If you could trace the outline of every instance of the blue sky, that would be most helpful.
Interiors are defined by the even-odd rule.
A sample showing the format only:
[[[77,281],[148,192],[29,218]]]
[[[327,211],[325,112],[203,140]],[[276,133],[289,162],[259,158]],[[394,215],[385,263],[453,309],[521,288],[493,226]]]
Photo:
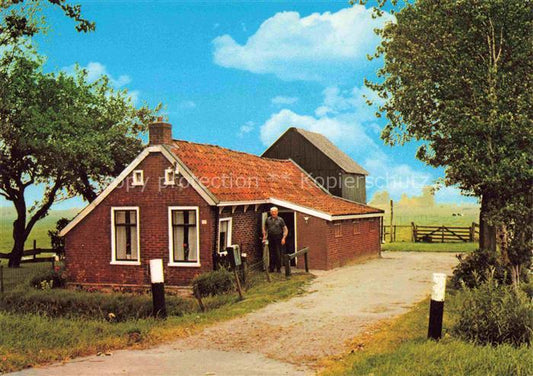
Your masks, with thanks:
[[[366,54],[373,52],[379,40],[371,30],[385,21],[371,19],[370,10],[360,6],[351,7],[347,1],[291,2],[267,1],[81,1],[84,16],[96,22],[96,32],[85,34],[75,32],[73,23],[56,11],[48,12],[49,34],[38,39],[39,50],[48,56],[47,68],[51,70],[67,69],[77,62],[95,76],[104,73],[110,75],[116,87],[127,88],[138,103],[146,102],[152,105],[161,102],[166,105],[164,112],[173,126],[174,138],[214,144],[255,154],[259,154],[288,127],[295,126],[323,133],[370,172],[368,191],[370,197],[377,190],[387,189],[396,200],[401,194],[418,195],[423,185],[431,184],[443,174],[443,170],[430,168],[415,159],[416,144],[392,148],[384,145],[378,136],[384,120],[374,118],[373,110],[366,105],[363,96],[373,94],[363,86],[363,77],[374,78],[380,61],[367,62]],[[473,202],[451,187],[436,193],[439,202]],[[81,200],[75,199],[54,206],[60,208],[84,205]],[[30,195],[39,195],[36,188]],[[393,19],[387,14],[385,20]]]

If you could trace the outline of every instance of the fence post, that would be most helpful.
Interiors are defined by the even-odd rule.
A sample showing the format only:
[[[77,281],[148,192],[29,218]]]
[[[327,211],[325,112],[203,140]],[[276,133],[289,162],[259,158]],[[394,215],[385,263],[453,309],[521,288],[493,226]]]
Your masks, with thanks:
[[[33,242],[33,249],[34,253],[33,256],[33,260],[36,261],[36,239],[34,239]]]
[[[291,274],[290,264],[290,260],[288,255],[286,254],[283,255],[285,267],[285,274],[286,278],[289,278]]]
[[[473,221],[470,229],[470,242],[474,242],[475,234],[475,224]]]
[[[305,267],[305,272],[308,273],[309,273],[308,260],[308,256],[307,251],[304,255]]]
[[[4,290],[3,273],[3,265],[0,264],[0,293],[4,294]]]
[[[390,241],[392,244],[393,240],[393,200],[390,200]]]
[[[414,222],[411,222],[412,230],[412,241],[415,242],[417,241],[417,239],[416,226]]]
[[[441,230],[441,243],[444,243],[444,225],[442,225]]]

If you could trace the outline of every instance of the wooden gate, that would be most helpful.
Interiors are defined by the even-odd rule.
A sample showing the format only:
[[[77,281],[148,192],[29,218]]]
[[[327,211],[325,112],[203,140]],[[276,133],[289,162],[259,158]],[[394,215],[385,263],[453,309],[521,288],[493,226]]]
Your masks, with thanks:
[[[474,242],[476,235],[476,224],[474,223],[470,227],[454,226],[423,226],[412,224],[412,228],[413,240],[416,242],[438,242],[442,243],[449,242]]]

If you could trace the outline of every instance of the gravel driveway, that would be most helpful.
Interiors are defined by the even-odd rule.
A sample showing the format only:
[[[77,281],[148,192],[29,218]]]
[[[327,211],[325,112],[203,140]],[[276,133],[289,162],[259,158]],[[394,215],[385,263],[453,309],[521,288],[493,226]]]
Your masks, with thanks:
[[[359,334],[367,327],[381,320],[390,318],[406,312],[415,303],[427,296],[431,290],[431,276],[433,272],[443,272],[449,275],[457,260],[452,253],[384,253],[382,258],[340,268],[328,272],[316,271],[317,277],[308,287],[308,293],[283,302],[275,303],[253,313],[212,326],[200,333],[173,343],[146,350],[119,350],[109,357],[89,357],[77,359],[66,364],[22,371],[18,375],[241,375],[313,375],[318,360],[327,356],[343,353],[346,349],[346,342]]]

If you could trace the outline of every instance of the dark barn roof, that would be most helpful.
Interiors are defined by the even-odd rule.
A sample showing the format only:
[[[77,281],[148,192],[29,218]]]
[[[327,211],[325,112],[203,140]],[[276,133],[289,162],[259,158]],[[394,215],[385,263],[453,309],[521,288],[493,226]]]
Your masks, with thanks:
[[[318,149],[339,167],[347,173],[366,175],[370,174],[365,169],[358,164],[350,157],[336,146],[326,137],[319,133],[311,132],[300,128],[290,127],[278,140],[282,138],[287,132],[293,131],[297,132]],[[269,149],[273,147],[277,142],[277,140],[262,154],[265,155]]]

